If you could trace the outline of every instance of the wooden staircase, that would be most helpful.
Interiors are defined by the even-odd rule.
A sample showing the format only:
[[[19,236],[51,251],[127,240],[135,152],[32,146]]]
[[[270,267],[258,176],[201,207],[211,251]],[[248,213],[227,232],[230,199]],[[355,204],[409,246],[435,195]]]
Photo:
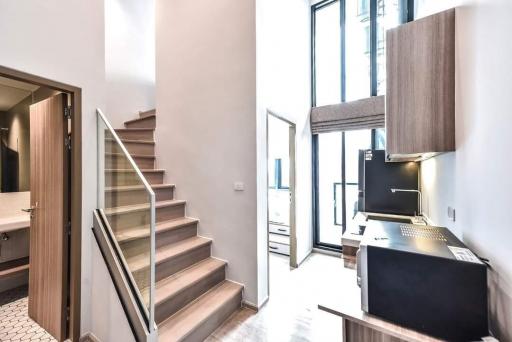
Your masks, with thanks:
[[[225,279],[227,263],[211,256],[211,248],[212,240],[197,235],[197,227],[199,220],[186,216],[186,201],[174,199],[174,184],[164,184],[164,170],[156,168],[154,132],[156,127],[156,111],[140,112],[139,118],[125,122],[125,128],[115,130],[155,192],[156,202],[156,264],[155,319],[158,326],[159,341],[201,341],[207,337],[241,305],[243,286]],[[138,222],[149,222],[140,216],[148,215],[148,200],[146,192],[128,162],[117,148],[114,140],[107,136],[105,143],[109,152],[105,155],[106,185],[105,212],[136,283],[143,288],[141,295],[147,299],[149,283],[148,245],[149,229],[148,225],[138,225]]]

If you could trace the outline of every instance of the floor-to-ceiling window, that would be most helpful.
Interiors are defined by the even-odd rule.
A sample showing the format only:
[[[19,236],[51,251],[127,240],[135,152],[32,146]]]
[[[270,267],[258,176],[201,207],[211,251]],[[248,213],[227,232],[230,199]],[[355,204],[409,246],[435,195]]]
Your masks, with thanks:
[[[355,100],[385,94],[386,88],[385,51],[385,31],[409,20],[412,12],[412,0],[325,0],[312,5],[312,106],[320,106]],[[358,167],[359,149],[385,149],[385,129],[362,129],[336,132],[315,134],[313,138],[314,160],[315,246],[340,250],[342,233],[356,224],[352,220],[357,210],[359,172]]]

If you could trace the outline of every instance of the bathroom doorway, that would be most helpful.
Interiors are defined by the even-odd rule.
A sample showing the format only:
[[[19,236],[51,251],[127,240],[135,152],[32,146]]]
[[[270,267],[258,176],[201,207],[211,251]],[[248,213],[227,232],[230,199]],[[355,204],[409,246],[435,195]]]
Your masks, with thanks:
[[[0,283],[0,340],[16,340],[19,334],[41,340],[78,340],[80,328],[80,259],[81,231],[81,135],[80,122],[81,92],[79,88],[52,81],[0,66]],[[12,330],[12,326],[25,327]]]

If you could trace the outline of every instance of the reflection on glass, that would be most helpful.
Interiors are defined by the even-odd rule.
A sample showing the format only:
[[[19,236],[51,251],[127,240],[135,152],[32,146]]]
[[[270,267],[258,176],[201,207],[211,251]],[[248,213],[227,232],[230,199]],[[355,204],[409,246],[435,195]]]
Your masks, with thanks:
[[[333,133],[318,134],[318,221],[318,242],[323,243],[340,246],[343,228],[335,224],[335,212],[333,212],[334,203],[333,194],[333,186],[337,183],[341,184],[341,180],[342,132],[335,132]],[[339,205],[340,211],[342,210],[342,191],[336,200]],[[341,222],[341,212],[338,217]]]
[[[377,94],[382,95],[386,93],[386,60],[385,51],[386,39],[385,34],[386,30],[396,27],[401,23],[401,15],[400,0],[378,0],[377,15]]]
[[[139,299],[145,307],[148,315],[150,311],[151,271],[151,226],[152,216],[150,194],[145,187],[143,181],[139,176],[116,138],[102,117],[98,118],[98,144],[100,153],[98,155],[98,168],[103,175],[101,179],[103,191],[99,195],[98,207],[104,214],[120,252],[122,256],[122,261],[130,271],[129,278]],[[138,190],[128,197],[125,192],[119,190],[128,187]],[[120,211],[124,214],[119,214],[120,208],[124,208],[125,212]]]
[[[368,97],[370,93],[370,18],[369,5],[359,4],[359,1],[346,1],[345,45],[346,66],[345,67],[346,91],[346,101],[350,101]]]
[[[340,6],[338,1],[316,11],[315,18],[315,64],[316,106],[332,104],[341,102],[341,81],[340,77],[341,69],[340,34]]]
[[[270,115],[268,118],[268,177],[269,181],[268,198],[269,222],[276,223],[287,226],[290,226],[290,199],[289,180],[290,166],[289,143],[290,125],[286,122]]]
[[[379,128],[375,130],[375,149],[380,150],[385,150],[386,146],[386,133],[385,128]]]
[[[349,131],[345,132],[345,177],[347,183],[358,183],[358,160],[359,156],[358,154],[360,149],[367,149],[371,148],[371,130],[367,129],[368,130],[359,130]]]
[[[268,180],[268,184],[269,188],[276,188],[276,180],[275,173],[276,175],[275,167],[276,163],[273,160],[269,159],[268,164],[268,176],[269,174]]]
[[[345,175],[346,217],[346,229],[354,228],[353,218],[357,212],[359,167],[359,150],[371,148],[371,132],[370,128],[365,130],[357,130],[345,132]]]
[[[341,226],[343,223],[342,211],[343,207],[342,206],[343,204],[342,199],[343,195],[342,184],[340,183],[334,183],[334,198],[335,202],[334,203],[335,221],[335,225]]]
[[[358,185],[353,185],[347,184],[345,193],[346,197],[346,215],[347,225],[346,229],[350,231],[355,231],[358,226],[356,222],[353,220],[358,210]]]

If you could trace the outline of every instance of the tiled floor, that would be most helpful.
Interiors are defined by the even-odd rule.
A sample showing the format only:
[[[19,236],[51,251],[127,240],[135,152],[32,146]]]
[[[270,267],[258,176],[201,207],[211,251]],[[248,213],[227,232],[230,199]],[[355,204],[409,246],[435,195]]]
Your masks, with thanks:
[[[27,287],[22,287],[1,293],[0,294],[0,342],[28,341],[57,341],[42,328],[38,324],[28,317],[28,306]]]

